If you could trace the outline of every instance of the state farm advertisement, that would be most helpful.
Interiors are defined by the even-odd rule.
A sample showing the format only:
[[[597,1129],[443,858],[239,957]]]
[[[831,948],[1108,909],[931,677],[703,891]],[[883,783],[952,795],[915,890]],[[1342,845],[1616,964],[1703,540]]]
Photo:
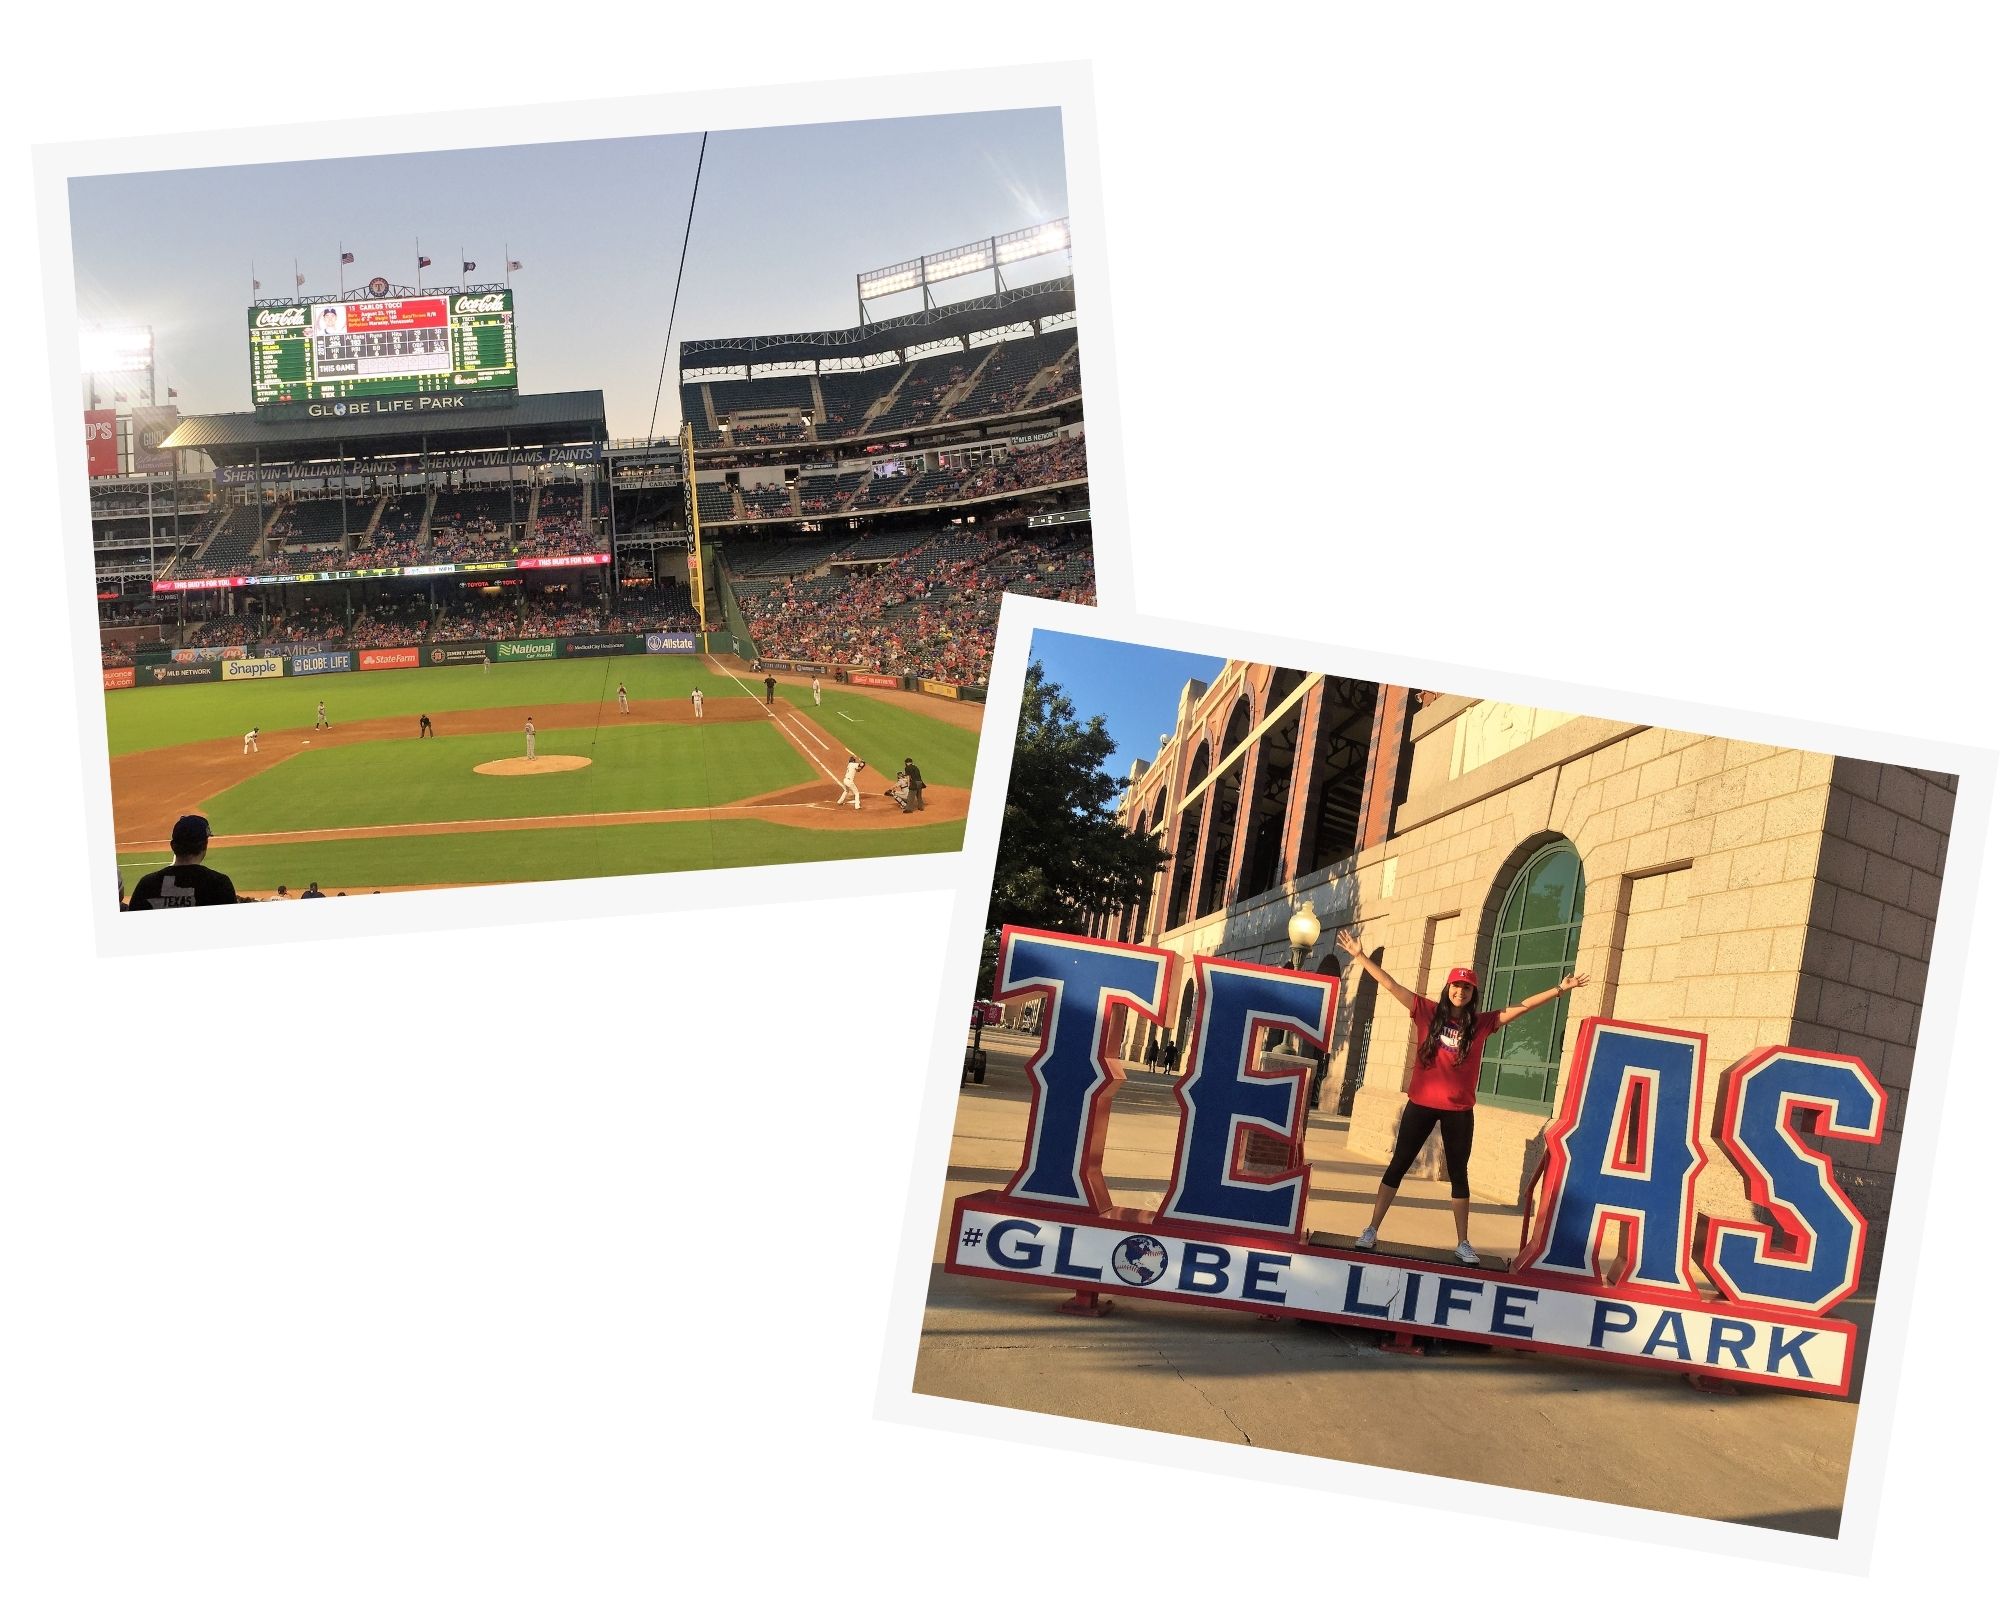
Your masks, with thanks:
[[[86,409],[83,414],[88,470],[90,477],[117,475],[118,459],[116,413],[114,409]]]
[[[420,662],[420,651],[415,647],[363,650],[359,652],[359,669],[363,671],[417,667]]]

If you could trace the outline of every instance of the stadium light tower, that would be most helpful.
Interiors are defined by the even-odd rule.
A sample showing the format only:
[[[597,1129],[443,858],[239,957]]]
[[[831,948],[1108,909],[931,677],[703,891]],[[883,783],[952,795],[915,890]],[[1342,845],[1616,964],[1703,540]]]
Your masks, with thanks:
[[[1067,216],[987,238],[856,275],[859,322],[867,324],[870,301],[912,290],[922,291],[925,311],[936,309],[931,289],[934,284],[977,273],[992,271],[996,299],[1006,288],[1001,268],[1039,257],[1069,251],[1072,236]]]
[[[99,404],[99,378],[136,378],[143,373],[147,404],[154,404],[154,353],[153,330],[149,327],[110,327],[91,325],[81,329],[79,343],[80,365],[88,385],[90,405],[94,408]]]

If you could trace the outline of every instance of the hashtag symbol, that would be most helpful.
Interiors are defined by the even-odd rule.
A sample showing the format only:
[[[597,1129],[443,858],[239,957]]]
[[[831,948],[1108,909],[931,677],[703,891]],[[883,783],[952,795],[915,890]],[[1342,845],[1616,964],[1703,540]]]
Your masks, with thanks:
[[[961,1241],[964,1246],[975,1246],[980,1243],[983,1237],[983,1231],[977,1227],[967,1227],[962,1235]]]

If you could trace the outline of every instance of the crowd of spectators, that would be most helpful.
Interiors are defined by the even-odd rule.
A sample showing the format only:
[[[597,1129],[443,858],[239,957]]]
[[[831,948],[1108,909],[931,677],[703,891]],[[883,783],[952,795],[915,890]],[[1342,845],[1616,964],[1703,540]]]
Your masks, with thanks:
[[[1010,591],[1094,602],[1094,581],[1087,542],[1074,539],[1047,540],[946,533],[881,562],[757,584],[737,584],[737,597],[761,657],[818,661],[975,684],[985,682],[1002,593]]]

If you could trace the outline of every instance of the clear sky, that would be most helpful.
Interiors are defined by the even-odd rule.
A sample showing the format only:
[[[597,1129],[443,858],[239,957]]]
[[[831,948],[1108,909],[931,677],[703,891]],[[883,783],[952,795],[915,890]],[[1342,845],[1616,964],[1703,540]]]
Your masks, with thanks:
[[[345,279],[350,290],[375,275],[414,284],[417,240],[433,262],[424,286],[457,284],[461,258],[478,263],[472,281],[499,281],[508,255],[524,264],[514,278],[521,389],[530,393],[602,388],[613,437],[644,435],[652,412],[700,135],[680,135],[142,173],[72,180],[70,196],[79,316],[84,323],[151,325],[156,339],[159,399],[173,386],[183,413],[250,408],[247,319],[253,260],[265,299],[291,293],[295,257],[310,295],[337,290],[340,250],[356,255]],[[837,329],[856,323],[855,274],[1068,214],[1060,110],[1050,108],[711,133],[703,166],[674,339]],[[1004,274],[1014,286],[1069,272],[1067,254],[1022,263]],[[678,430],[679,402],[671,367],[655,434]],[[921,301],[909,294],[871,305],[877,316],[917,310]],[[951,284],[951,299],[990,291],[990,274]]]
[[[1123,778],[1134,759],[1152,760],[1157,754],[1159,737],[1174,730],[1181,688],[1191,678],[1212,684],[1224,665],[1223,659],[1037,628],[1031,642],[1031,658],[1043,662],[1048,679],[1064,688],[1082,721],[1101,713],[1118,748],[1106,769]]]

